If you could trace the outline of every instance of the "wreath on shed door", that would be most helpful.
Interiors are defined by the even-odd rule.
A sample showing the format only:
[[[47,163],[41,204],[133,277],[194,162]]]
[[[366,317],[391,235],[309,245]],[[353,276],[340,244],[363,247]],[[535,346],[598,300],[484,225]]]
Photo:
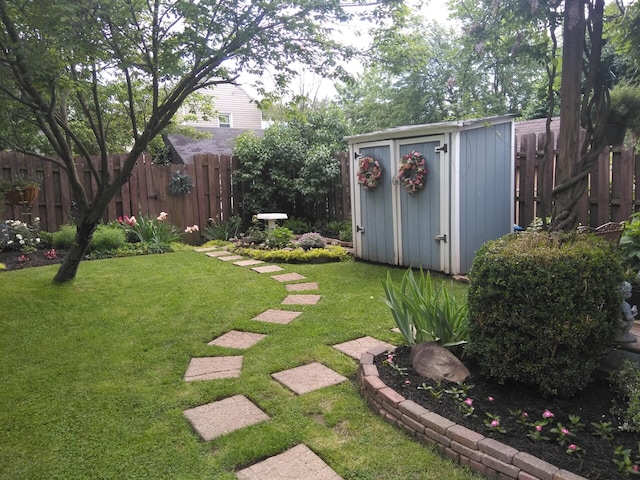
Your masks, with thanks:
[[[361,157],[358,162],[359,168],[357,172],[357,177],[358,183],[362,185],[364,189],[373,189],[382,175],[382,167],[379,161],[374,159],[371,157]]]
[[[402,159],[397,178],[401,183],[407,192],[412,194],[424,188],[428,170],[426,167],[426,160],[422,154],[416,151],[413,151],[408,154],[403,156]]]

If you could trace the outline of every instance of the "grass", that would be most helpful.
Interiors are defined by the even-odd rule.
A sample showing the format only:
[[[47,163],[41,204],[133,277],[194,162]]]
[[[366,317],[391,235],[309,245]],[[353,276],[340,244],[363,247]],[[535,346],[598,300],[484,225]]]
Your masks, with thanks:
[[[0,478],[5,479],[153,479],[235,479],[234,471],[304,442],[346,480],[470,479],[478,477],[440,457],[437,452],[414,441],[376,416],[361,398],[354,383],[357,363],[330,347],[367,334],[398,345],[402,337],[390,331],[394,321],[383,301],[380,280],[387,275],[384,267],[352,262],[317,265],[283,265],[287,272],[298,272],[319,283],[323,298],[318,305],[301,307],[305,313],[289,325],[273,325],[250,320],[265,309],[279,307],[286,293],[283,286],[268,277],[188,250],[174,253],[82,262],[76,281],[61,286],[50,283],[57,266],[18,270],[0,274],[0,417]],[[272,419],[205,443],[200,440],[182,414],[183,410],[237,394],[246,395]],[[191,357],[239,354],[236,350],[207,346],[208,341],[232,329],[269,334],[263,341],[245,351],[241,378],[188,383],[182,378]],[[349,382],[297,396],[273,380],[269,374],[316,360],[350,378]],[[391,273],[398,280],[405,270],[397,269]]]

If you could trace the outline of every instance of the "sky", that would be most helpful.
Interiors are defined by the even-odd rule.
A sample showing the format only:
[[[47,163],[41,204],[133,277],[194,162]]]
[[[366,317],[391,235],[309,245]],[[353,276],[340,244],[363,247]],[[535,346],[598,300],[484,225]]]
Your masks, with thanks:
[[[317,99],[333,98],[337,93],[332,80],[328,79],[323,79],[307,71],[302,71],[298,77],[292,81],[291,88],[294,94],[304,93],[313,99],[314,95]],[[406,4],[418,12],[422,13],[425,18],[446,24],[449,13],[445,0],[407,0]],[[367,30],[371,25],[363,22],[347,25],[342,28],[343,33],[339,37],[346,43],[365,48],[369,45],[371,40],[367,35]],[[255,81],[255,77],[244,75],[239,78],[243,88],[255,99],[260,98],[255,88],[250,84]],[[350,72],[362,67],[358,62],[353,62],[348,64]],[[266,73],[262,78],[267,88],[274,83],[270,81],[270,76]]]

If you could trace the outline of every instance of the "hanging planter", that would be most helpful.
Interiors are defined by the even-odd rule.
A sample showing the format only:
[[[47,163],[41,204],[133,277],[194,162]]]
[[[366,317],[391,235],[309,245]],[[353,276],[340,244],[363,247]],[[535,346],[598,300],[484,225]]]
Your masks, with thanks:
[[[397,177],[398,181],[402,184],[406,191],[412,194],[424,188],[428,170],[426,167],[426,160],[422,154],[415,151],[413,151],[408,154],[403,156]]]
[[[192,178],[188,174],[184,174],[177,170],[173,175],[169,182],[168,188],[168,192],[173,195],[178,196],[185,196],[193,189],[194,185]]]
[[[371,157],[361,157],[358,161],[359,168],[357,172],[357,182],[365,189],[374,189],[379,179],[381,178],[383,169],[378,160],[376,160]]]
[[[40,180],[29,177],[18,176],[10,180],[0,182],[0,202],[3,196],[7,203],[14,205],[32,205],[37,198],[40,190]]]

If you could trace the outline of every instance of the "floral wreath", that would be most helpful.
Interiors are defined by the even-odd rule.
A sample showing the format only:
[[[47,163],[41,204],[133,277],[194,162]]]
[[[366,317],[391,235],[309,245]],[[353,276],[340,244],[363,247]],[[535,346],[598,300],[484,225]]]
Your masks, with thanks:
[[[357,174],[357,180],[365,189],[374,188],[382,174],[382,167],[379,161],[374,159],[371,157],[361,157],[359,160],[359,168]]]
[[[408,154],[403,156],[397,177],[407,192],[412,193],[416,192],[424,187],[428,171],[426,167],[426,160],[422,154],[416,151],[413,151]]]

